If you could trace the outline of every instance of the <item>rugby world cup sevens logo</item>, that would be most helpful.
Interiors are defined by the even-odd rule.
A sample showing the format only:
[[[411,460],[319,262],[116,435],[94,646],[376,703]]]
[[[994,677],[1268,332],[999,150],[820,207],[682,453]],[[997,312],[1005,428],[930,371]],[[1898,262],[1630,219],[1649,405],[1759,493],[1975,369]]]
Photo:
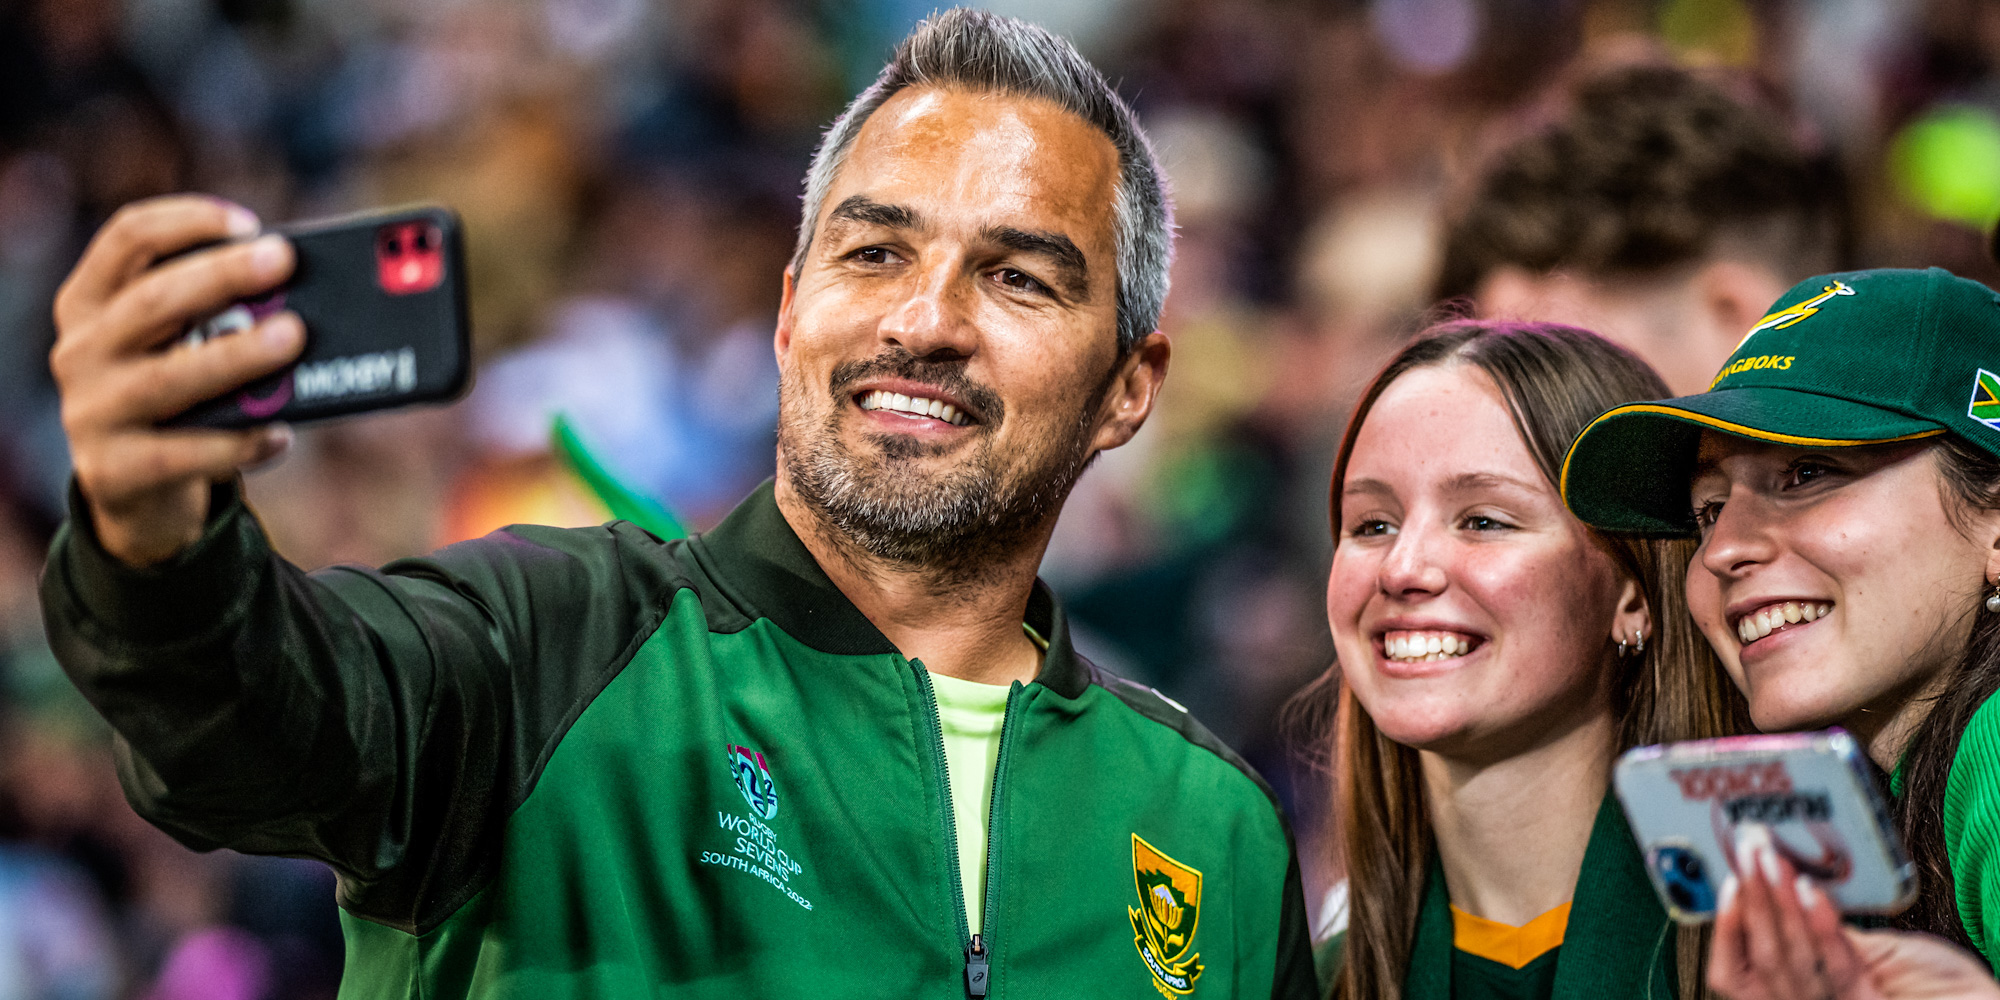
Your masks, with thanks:
[[[730,744],[728,748],[728,758],[735,782],[753,812],[761,819],[768,822],[776,817],[779,804],[774,782],[762,753],[747,747]]]
[[[1192,948],[1199,918],[1202,874],[1168,857],[1135,833],[1133,837],[1133,869],[1140,906],[1127,909],[1135,934],[1135,946],[1150,971],[1157,990],[1168,1000],[1191,994],[1203,968]]]

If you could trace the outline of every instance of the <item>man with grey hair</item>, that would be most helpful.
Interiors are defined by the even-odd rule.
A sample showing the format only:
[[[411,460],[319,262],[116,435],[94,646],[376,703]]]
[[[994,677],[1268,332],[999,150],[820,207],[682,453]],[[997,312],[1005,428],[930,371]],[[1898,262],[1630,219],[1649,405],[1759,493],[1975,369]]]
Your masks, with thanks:
[[[1165,294],[1171,220],[1158,169],[1128,107],[1068,44],[1034,26],[957,9],[925,21],[830,131],[811,168],[797,255],[785,272],[775,347],[782,376],[778,474],[708,534],[666,542],[622,521],[591,530],[520,527],[381,568],[302,572],[275,555],[239,496],[237,469],[283,449],[282,432],[160,431],[159,419],[288,363],[303,342],[297,317],[280,313],[251,334],[159,351],[188,321],[282,282],[293,264],[288,244],[273,235],[174,257],[187,247],[256,231],[248,212],[189,196],[128,206],[101,231],[58,296],[56,369],[76,471],[71,520],[52,547],[42,598],[59,659],[118,732],[122,782],[139,812],[191,846],[317,857],[335,868],[348,946],[343,996],[1307,997],[1314,993],[1296,859],[1284,818],[1264,783],[1171,700],[1098,671],[1073,650],[1060,606],[1034,575],[1067,491],[1096,452],[1126,443],[1149,413],[1170,354],[1155,324]]]

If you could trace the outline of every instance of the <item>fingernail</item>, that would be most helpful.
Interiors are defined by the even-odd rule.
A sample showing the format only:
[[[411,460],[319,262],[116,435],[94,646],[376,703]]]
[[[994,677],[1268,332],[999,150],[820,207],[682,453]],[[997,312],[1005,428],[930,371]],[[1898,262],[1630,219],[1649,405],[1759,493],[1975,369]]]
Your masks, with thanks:
[[[288,349],[294,346],[301,337],[303,332],[302,324],[294,313],[281,313],[264,321],[259,328],[259,334],[268,345],[277,348]]]
[[[1758,849],[1758,860],[1766,881],[1774,887],[1780,884],[1781,874],[1775,850],[1767,837],[1765,841]]]
[[[270,460],[288,449],[294,438],[293,431],[287,423],[273,423],[264,428],[263,437],[258,447],[258,456],[254,461],[259,463]]]
[[[1718,912],[1730,909],[1736,897],[1739,887],[1738,878],[1733,874],[1725,878],[1721,889],[1717,908]]]
[[[1760,872],[1767,883],[1774,887],[1779,884],[1781,877],[1771,831],[1763,823],[1745,823],[1737,828],[1737,869],[1740,874],[1754,868]]]
[[[261,237],[252,243],[251,258],[252,267],[258,274],[266,276],[275,276],[284,264],[287,250],[283,237],[274,234]]]
[[[1807,910],[1811,910],[1815,908],[1818,902],[1817,896],[1812,890],[1811,879],[1807,875],[1801,874],[1794,879],[1794,889],[1802,907]]]
[[[225,226],[227,234],[232,237],[241,238],[255,235],[261,227],[257,216],[247,209],[234,205],[227,205],[225,209]]]
[[[1768,832],[1760,824],[1746,823],[1736,828],[1735,865],[1738,874],[1747,874],[1757,869],[1760,865],[1760,845],[1768,844]]]

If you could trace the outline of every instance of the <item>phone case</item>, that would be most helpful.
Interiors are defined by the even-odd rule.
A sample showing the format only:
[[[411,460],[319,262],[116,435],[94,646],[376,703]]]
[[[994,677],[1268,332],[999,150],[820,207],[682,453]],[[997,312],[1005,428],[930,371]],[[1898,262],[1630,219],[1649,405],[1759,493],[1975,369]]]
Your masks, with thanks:
[[[291,281],[270,294],[238,303],[198,324],[184,338],[192,344],[245,330],[283,308],[297,312],[306,327],[306,349],[293,365],[186,411],[168,424],[234,428],[277,421],[302,422],[373,410],[456,398],[470,381],[470,347],[461,233],[456,214],[441,206],[425,205],[365,213],[278,227],[293,242],[297,264]]]
[[[1734,871],[1735,826],[1759,821],[1770,828],[1774,844],[1795,870],[1807,875],[1846,913],[1888,914],[1904,909],[1914,898],[1914,870],[1899,841],[1887,806],[1853,737],[1839,728],[1820,732],[1736,737],[1637,748],[1626,753],[1615,766],[1614,785],[1655,886],[1670,916],[1684,924],[1713,920],[1723,879]]]

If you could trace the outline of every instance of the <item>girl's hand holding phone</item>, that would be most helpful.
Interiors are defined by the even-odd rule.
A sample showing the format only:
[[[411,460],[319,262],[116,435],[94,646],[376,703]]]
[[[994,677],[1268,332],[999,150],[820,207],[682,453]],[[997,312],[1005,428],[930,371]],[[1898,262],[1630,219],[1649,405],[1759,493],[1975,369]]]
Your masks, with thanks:
[[[1757,824],[1745,824],[1737,833],[1735,873],[1723,884],[1709,967],[1709,987],[1728,1000],[1930,1000],[1936,998],[2000,998],[2000,984],[1974,955],[1932,935],[1895,931],[1863,931],[1845,927],[1832,901],[1774,850],[1768,828]]]

